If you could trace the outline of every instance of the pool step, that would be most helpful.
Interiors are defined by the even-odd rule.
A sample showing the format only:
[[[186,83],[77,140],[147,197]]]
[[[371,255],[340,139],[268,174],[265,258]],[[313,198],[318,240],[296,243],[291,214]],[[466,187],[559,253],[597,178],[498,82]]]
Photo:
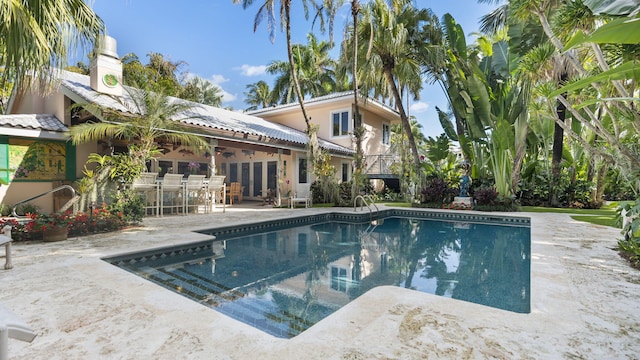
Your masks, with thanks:
[[[160,268],[147,267],[137,269],[148,279],[174,291],[212,308],[230,317],[256,327],[269,334],[283,338],[290,338],[309,328],[313,323],[306,321],[295,314],[286,309],[282,309],[272,297],[271,292],[258,296],[254,294],[246,295],[246,291],[253,292],[244,287],[234,289],[214,281],[210,277],[204,276],[197,271],[181,265],[182,266],[167,266]],[[251,287],[255,289],[255,283]],[[284,275],[279,273],[278,277]]]
[[[283,310],[276,305],[271,299],[251,297],[247,297],[231,302],[226,302],[215,309],[228,316],[259,328],[272,335],[284,338],[290,338],[309,328],[312,324],[306,322],[298,317]]]
[[[174,269],[162,268],[164,269],[152,269],[145,272],[145,277],[153,282],[189,297],[197,301],[201,301],[205,299],[212,293],[219,294],[223,294],[222,297],[227,300],[233,300],[244,295],[241,293],[232,291],[223,285],[210,281],[195,278],[192,276],[185,276]]]

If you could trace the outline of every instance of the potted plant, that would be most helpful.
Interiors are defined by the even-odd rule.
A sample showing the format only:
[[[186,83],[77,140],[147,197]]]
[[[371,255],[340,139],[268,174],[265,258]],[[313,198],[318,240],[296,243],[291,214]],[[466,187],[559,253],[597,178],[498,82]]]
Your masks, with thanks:
[[[41,230],[43,241],[48,242],[66,240],[68,236],[68,226],[72,219],[70,215],[66,213],[43,213],[35,215],[33,218],[33,230]]]

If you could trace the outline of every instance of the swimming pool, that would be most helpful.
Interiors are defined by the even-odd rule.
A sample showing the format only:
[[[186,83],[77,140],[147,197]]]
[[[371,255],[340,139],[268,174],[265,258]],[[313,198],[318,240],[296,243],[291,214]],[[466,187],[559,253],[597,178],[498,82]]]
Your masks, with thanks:
[[[485,216],[462,214],[394,210],[382,212],[379,219],[371,220],[368,214],[325,214],[201,231],[216,236],[214,240],[105,258],[109,262],[227,315],[278,337],[291,338],[337,310],[371,288],[382,285],[393,285],[521,313],[530,312],[530,226],[527,218]]]

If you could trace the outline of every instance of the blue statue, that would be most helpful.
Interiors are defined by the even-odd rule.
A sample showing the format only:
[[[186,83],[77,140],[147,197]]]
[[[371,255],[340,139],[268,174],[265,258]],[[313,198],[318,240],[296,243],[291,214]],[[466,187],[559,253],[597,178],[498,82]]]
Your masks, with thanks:
[[[464,171],[464,172],[461,178],[460,187],[460,192],[459,196],[462,197],[468,197],[469,195],[469,186],[471,185],[472,181],[472,180],[469,174],[471,168],[469,163],[465,161],[464,161],[461,166]]]
[[[468,197],[469,184],[471,180],[469,176],[470,175],[464,174],[461,178],[460,188],[460,192],[459,196],[462,197]]]

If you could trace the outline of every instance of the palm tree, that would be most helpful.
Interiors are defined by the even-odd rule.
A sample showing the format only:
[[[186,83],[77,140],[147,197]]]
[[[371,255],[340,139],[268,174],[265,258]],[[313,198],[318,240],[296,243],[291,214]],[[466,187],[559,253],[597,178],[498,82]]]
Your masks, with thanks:
[[[180,92],[179,97],[183,99],[199,103],[216,107],[220,107],[222,105],[223,97],[222,90],[217,86],[207,80],[197,76],[195,76],[186,81]]]
[[[126,113],[94,104],[81,104],[76,106],[97,115],[103,121],[95,122],[88,122],[70,127],[70,135],[73,145],[107,139],[121,139],[129,141],[134,145],[129,146],[130,156],[133,161],[140,169],[144,169],[145,162],[159,153],[158,141],[165,141],[193,147],[197,152],[205,152],[210,145],[202,137],[192,132],[180,122],[194,117],[190,111],[195,104],[186,101],[182,101],[148,90],[125,87],[127,96],[113,98],[122,108],[129,109]]]
[[[31,71],[40,71],[38,75],[44,79],[51,80],[51,73],[41,70],[49,67],[58,68],[63,68],[67,58],[68,47],[83,46],[88,46],[106,30],[102,21],[84,0],[60,0],[22,1],[0,0],[0,57],[0,68],[5,69],[0,76],[0,86],[12,78],[21,82]]]
[[[309,153],[312,163],[316,157],[319,149],[316,131],[312,126],[304,105],[304,100],[298,79],[291,41],[291,28],[290,24],[291,16],[291,0],[280,0],[280,22],[282,27],[284,27],[286,36],[288,60],[290,68],[291,80],[293,84],[296,97],[297,97],[306,126],[306,131],[309,137]],[[276,18],[275,11],[276,0],[260,0],[264,2],[260,7],[254,21],[254,33],[265,16],[267,19],[270,39],[273,43],[275,39]],[[310,3],[317,8],[316,4],[311,0],[300,0],[305,10],[305,17],[308,18],[308,5]],[[242,3],[244,9],[253,4],[255,0],[233,0],[234,4]]]
[[[246,86],[248,92],[244,92],[247,97],[244,102],[251,106],[246,109],[248,111],[256,110],[259,108],[264,108],[275,105],[276,101],[275,101],[273,93],[266,82],[261,80],[255,83]]]
[[[384,84],[384,92],[390,94],[400,115],[406,134],[416,168],[420,166],[420,159],[408,116],[405,110],[400,92],[400,88],[407,88],[410,93],[417,97],[421,88],[420,65],[418,59],[419,45],[426,41],[427,33],[422,31],[425,24],[432,19],[428,10],[417,10],[412,6],[411,1],[405,0],[393,1],[390,6],[385,0],[375,0],[366,6],[362,17],[357,25],[358,57],[363,60],[361,67],[356,75],[366,89],[373,89],[380,85]],[[354,46],[351,38],[349,46]],[[385,83],[381,82],[381,74]]]
[[[318,42],[317,38],[311,33],[307,35],[308,41],[308,45],[297,44],[293,45],[293,54],[294,60],[297,65],[298,77],[302,97],[308,96],[315,97],[325,95],[334,91],[336,87],[335,72],[335,61],[330,57],[329,52],[331,48],[329,43],[325,41]],[[291,68],[287,62],[281,61],[274,61],[267,68],[267,72],[271,74],[278,74],[275,80],[273,91],[274,95],[278,95],[280,99],[280,103],[289,103],[296,98],[296,95],[290,72]]]

